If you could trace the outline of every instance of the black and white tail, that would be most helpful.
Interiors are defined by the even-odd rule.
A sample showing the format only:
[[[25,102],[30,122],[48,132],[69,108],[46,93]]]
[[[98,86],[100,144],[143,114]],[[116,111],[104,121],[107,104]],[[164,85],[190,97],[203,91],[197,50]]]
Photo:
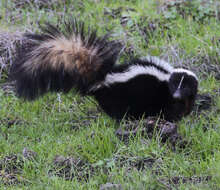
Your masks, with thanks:
[[[15,81],[17,93],[20,96],[26,99],[32,100],[50,91],[59,91],[68,92],[71,88],[75,88],[81,95],[86,95],[91,87],[98,82],[103,80],[108,72],[110,72],[117,59],[121,49],[121,44],[116,41],[111,41],[108,34],[98,38],[96,31],[90,28],[85,29],[85,26],[83,22],[78,22],[74,19],[65,23],[63,29],[60,28],[48,23],[43,27],[41,27],[41,34],[33,34],[29,33],[24,36],[28,42],[18,47],[16,56],[10,72],[11,79]]]

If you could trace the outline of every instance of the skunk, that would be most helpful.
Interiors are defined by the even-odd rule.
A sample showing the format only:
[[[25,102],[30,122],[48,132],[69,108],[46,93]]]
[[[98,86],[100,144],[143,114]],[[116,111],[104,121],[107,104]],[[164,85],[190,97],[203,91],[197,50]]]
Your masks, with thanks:
[[[110,40],[108,34],[98,38],[97,32],[89,27],[85,31],[85,26],[83,22],[78,22],[74,19],[66,23],[65,21],[63,30],[60,28],[48,23],[43,27],[41,34],[25,34],[28,43],[24,44],[18,48],[16,56],[10,71],[11,79],[15,81],[17,94],[25,99],[32,100],[50,91],[59,92],[67,92],[74,87],[82,96],[93,96],[98,102],[101,107],[108,115],[117,120],[125,118],[134,119],[139,119],[143,117],[159,115],[165,119],[170,121],[177,120],[190,113],[197,93],[198,84],[198,80],[195,74],[188,70],[180,68],[175,69],[166,62],[154,57],[150,56],[132,60],[130,63],[116,64],[119,55],[122,49],[122,45],[118,41]]]
[[[95,96],[103,110],[113,118],[120,119],[126,117],[137,119],[141,118],[143,116],[154,116],[160,114],[167,120],[172,121],[181,119],[181,117],[190,113],[197,93],[198,84],[198,80],[195,74],[191,71],[179,68],[175,69],[165,62],[154,57],[149,56],[141,59],[133,60],[132,63],[123,65],[115,66],[111,72],[106,75],[105,80],[100,83],[95,87],[93,87],[91,94]]]

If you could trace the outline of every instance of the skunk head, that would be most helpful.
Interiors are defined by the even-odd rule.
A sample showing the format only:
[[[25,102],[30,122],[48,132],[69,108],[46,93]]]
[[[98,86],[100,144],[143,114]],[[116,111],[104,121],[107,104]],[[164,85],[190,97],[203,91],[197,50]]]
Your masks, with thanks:
[[[184,106],[183,114],[185,115],[190,113],[192,109],[193,103],[194,105],[195,98],[197,94],[198,82],[198,80],[195,74],[192,72],[188,70],[182,69],[174,69],[169,79],[169,84],[168,82],[170,92],[173,99],[177,102],[181,102]]]

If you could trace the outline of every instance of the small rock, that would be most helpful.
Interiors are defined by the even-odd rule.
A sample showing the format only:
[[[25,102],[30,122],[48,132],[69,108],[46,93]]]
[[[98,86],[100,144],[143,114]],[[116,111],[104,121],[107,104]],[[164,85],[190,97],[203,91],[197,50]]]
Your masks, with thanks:
[[[122,185],[121,184],[117,184],[107,183],[102,185],[101,184],[100,190],[123,190]]]

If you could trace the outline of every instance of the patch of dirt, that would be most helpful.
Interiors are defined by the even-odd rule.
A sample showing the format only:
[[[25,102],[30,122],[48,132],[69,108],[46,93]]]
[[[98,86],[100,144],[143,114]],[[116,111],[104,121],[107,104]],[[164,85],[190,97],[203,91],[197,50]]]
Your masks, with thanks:
[[[141,135],[142,136],[146,136],[150,138],[153,136],[154,132],[157,132],[161,138],[162,140],[162,142],[166,142],[168,140],[174,145],[178,143],[180,142],[178,141],[182,140],[181,136],[177,133],[177,125],[173,123],[163,120],[158,120],[158,118],[156,117],[148,117],[148,118],[140,122],[141,121],[126,121],[125,125],[116,130],[115,134],[120,139],[126,143],[127,143],[132,136],[136,136],[139,132]]]
[[[69,157],[65,157],[61,155],[59,155],[55,157],[53,163],[53,170],[52,168],[49,172],[49,175],[55,175],[63,178],[66,180],[71,180],[76,177],[79,180],[85,180],[87,181],[89,177],[93,172],[93,168],[87,163],[79,158]]]
[[[187,177],[178,176],[169,178],[159,178],[156,176],[155,176],[158,182],[162,184],[162,185],[166,187],[166,189],[171,190],[175,188],[175,189],[181,184],[187,184],[185,183],[194,184],[205,183],[205,184],[212,179],[212,176],[208,176],[200,177],[199,176]]]
[[[63,178],[66,180],[73,180],[71,179],[75,178],[78,180],[88,181],[89,177],[93,176],[94,174],[99,172],[100,170],[105,173],[108,174],[110,173],[112,164],[117,166],[118,167],[123,167],[127,168],[127,171],[129,171],[135,168],[135,169],[139,170],[143,170],[147,168],[152,168],[155,163],[159,164],[159,159],[155,159],[148,157],[127,157],[118,155],[111,159],[106,159],[95,164],[90,164],[84,161],[79,158],[69,157],[65,157],[61,155],[55,157],[53,163],[52,162],[53,167],[54,168],[49,171],[49,176],[55,175]]]
[[[193,110],[197,112],[198,113],[199,113],[204,110],[209,110],[211,107],[213,103],[213,101],[211,95],[207,94],[198,94],[196,98],[195,104]]]
[[[203,177],[193,176],[195,177],[171,177],[173,178],[169,179],[169,183],[177,184],[184,183],[191,183],[195,184],[198,183],[207,182],[211,180],[212,178],[211,176],[207,176]]]
[[[1,160],[0,161],[0,167],[1,171],[2,169],[6,170],[4,171],[10,173],[12,172],[15,173],[19,173],[19,171],[23,166],[23,160],[16,155],[14,154],[12,155],[6,156]]]
[[[157,163],[158,160],[156,158],[146,157],[135,157],[129,156],[131,157],[118,156],[117,158],[117,155],[114,159],[116,163],[117,166],[122,167],[126,167],[128,171],[134,168],[141,171],[147,168],[152,168],[155,163]]]
[[[158,168],[158,172],[156,173],[159,173],[159,166],[161,165],[162,159],[160,158],[153,158],[156,156],[154,155],[147,157],[141,157],[133,155],[119,155],[115,154],[111,159],[107,159],[101,160],[96,163],[92,165],[95,171],[99,171],[100,170],[105,173],[108,174],[111,172],[112,167],[121,168],[125,168],[127,172],[134,170],[142,171],[147,169]]]
[[[26,121],[25,121],[16,117],[15,118],[11,117],[6,117],[8,118],[0,119],[0,124],[4,124],[4,125],[8,127],[6,128],[9,128],[14,125],[18,125],[23,124],[28,122]]]
[[[128,172],[133,169],[137,169],[137,170],[141,171],[148,168],[152,168],[153,166],[158,165],[158,168],[161,163],[161,159],[146,157],[126,156],[116,155],[113,157],[114,158],[101,160],[101,161],[94,164],[91,164],[84,161],[79,158],[71,157],[65,157],[61,155],[55,157],[53,163],[52,162],[53,167],[49,172],[49,176],[55,175],[63,178],[66,180],[73,180],[71,179],[75,178],[78,180],[88,181],[89,177],[93,176],[95,173],[99,173],[100,170],[108,175],[111,171],[112,166],[114,165],[120,168],[125,167],[126,168]]]
[[[22,158],[20,158],[16,155],[9,155],[0,160],[0,182],[4,184],[5,185],[13,185],[21,183],[23,183],[22,177],[20,175],[22,171],[24,162],[23,162]]]
[[[188,184],[193,184],[206,183],[212,179],[212,176],[207,176],[201,177],[197,176],[189,177],[177,176],[175,177],[169,178],[163,179],[165,178],[161,179],[163,178],[157,178],[158,182],[162,183],[163,185],[167,187],[167,189],[173,189],[173,187],[178,187],[178,185],[183,184],[190,183]]]

